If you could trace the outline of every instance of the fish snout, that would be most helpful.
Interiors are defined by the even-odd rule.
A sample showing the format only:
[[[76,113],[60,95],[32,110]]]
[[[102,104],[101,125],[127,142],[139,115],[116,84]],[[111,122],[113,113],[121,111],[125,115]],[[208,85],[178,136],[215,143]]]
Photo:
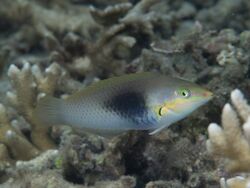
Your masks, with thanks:
[[[204,98],[209,99],[213,98],[213,93],[210,91],[207,90],[203,92],[202,95]]]

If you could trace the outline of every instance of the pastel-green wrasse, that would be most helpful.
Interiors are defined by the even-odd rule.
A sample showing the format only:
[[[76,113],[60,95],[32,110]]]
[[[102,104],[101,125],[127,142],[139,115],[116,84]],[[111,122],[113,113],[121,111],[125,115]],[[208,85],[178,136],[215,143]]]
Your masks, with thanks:
[[[199,107],[204,104],[212,98],[212,93],[205,89],[193,83],[177,78],[170,77],[155,73],[136,73],[107,79],[94,84],[75,93],[66,99],[58,99],[53,97],[47,96],[40,100],[35,111],[35,116],[39,122],[49,125],[56,125],[60,124],[69,125],[78,130],[90,132],[102,135],[112,135],[131,130],[149,130],[151,134],[155,134],[171,124],[182,119]]]

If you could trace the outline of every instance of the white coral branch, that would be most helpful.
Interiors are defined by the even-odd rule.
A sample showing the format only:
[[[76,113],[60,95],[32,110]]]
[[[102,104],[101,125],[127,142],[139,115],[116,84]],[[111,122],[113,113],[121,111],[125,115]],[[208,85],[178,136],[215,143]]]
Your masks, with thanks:
[[[246,178],[241,176],[237,176],[226,180],[225,178],[221,178],[220,183],[221,188],[249,188],[250,186],[250,178]]]
[[[63,70],[61,68],[57,63],[54,63],[45,69],[45,74],[42,74],[42,72],[38,65],[33,65],[31,69],[32,71],[32,73],[37,83],[37,85],[39,92],[42,92],[48,94],[53,94],[55,90],[57,84],[63,74]]]
[[[225,105],[222,112],[222,127],[214,123],[211,123],[208,128],[209,139],[207,142],[207,150],[212,154],[219,157],[224,160],[226,169],[230,172],[244,172],[242,173],[250,172],[250,107],[240,90],[237,89],[231,92],[231,98],[233,105],[236,110],[229,104]],[[250,178],[246,177],[247,178],[241,178],[237,177],[228,179],[222,178],[220,182],[222,188],[246,188],[250,187]],[[243,126],[241,123],[240,118],[244,121]]]
[[[12,83],[14,90],[13,92],[7,92],[7,98],[10,102],[13,107],[17,109],[18,113],[24,117],[26,121],[30,124],[31,130],[31,142],[29,142],[21,132],[17,128],[18,124],[15,122],[13,127],[7,118],[6,120],[6,115],[0,105],[0,121],[4,125],[2,129],[2,136],[0,133],[0,141],[4,142],[17,157],[15,158],[20,159],[29,158],[37,155],[38,151],[41,150],[45,150],[54,146],[54,144],[48,135],[48,127],[41,125],[35,120],[33,115],[36,102],[38,97],[41,93],[52,94],[54,93],[57,83],[61,78],[64,73],[62,68],[56,63],[51,64],[43,73],[37,65],[32,65],[24,60],[23,64],[23,68],[19,68],[15,65],[11,65],[8,71],[8,75]],[[32,153],[26,156],[22,157],[18,157],[20,148],[22,148],[22,146],[26,146],[23,150],[30,149]],[[34,148],[32,150],[29,148]],[[37,148],[40,150],[35,149]]]
[[[237,89],[235,89],[231,94],[231,98],[232,102],[237,110],[237,111],[242,119],[246,122],[250,114],[250,106],[248,104],[241,91]]]

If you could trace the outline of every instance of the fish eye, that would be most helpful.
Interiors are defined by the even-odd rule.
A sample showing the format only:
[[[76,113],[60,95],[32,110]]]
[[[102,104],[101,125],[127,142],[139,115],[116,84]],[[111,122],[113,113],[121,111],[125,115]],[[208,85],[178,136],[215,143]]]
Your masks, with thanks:
[[[177,91],[178,95],[179,96],[180,96],[184,98],[189,98],[191,95],[191,93],[189,89],[180,89]]]

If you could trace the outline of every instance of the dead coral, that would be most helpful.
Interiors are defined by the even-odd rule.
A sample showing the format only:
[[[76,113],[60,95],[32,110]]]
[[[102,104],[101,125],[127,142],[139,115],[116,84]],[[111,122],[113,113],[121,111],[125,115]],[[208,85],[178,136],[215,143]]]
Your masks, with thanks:
[[[115,22],[122,16],[126,13],[132,8],[132,4],[130,3],[123,3],[119,4],[112,6],[111,5],[107,7],[103,10],[99,10],[92,6],[90,10],[91,12],[91,14],[97,23],[107,26],[112,24]]]
[[[230,44],[229,44],[227,49],[221,51],[219,55],[218,55],[216,59],[219,65],[223,66],[227,64],[234,63],[236,64],[240,62],[243,56],[243,54],[242,50],[237,48]]]
[[[147,20],[144,18],[150,18],[150,16],[145,14],[151,11],[148,10],[155,4],[160,2],[161,1],[149,0],[142,0],[133,7],[123,19],[122,17],[121,21],[124,23],[135,23],[140,20],[140,21],[145,20],[143,21]]]
[[[90,41],[85,41],[86,47],[83,56],[73,57],[67,48],[61,51],[59,50],[55,53],[57,57],[65,63],[66,67],[70,68],[73,72],[85,77],[93,77],[94,74],[103,77],[107,77],[111,75],[119,75],[125,72],[130,72],[141,71],[140,67],[136,67],[136,63],[131,63],[132,60],[138,61],[137,57],[141,54],[143,48],[149,48],[151,43],[154,38],[154,30],[157,28],[161,28],[162,32],[166,34],[166,30],[162,28],[166,26],[168,31],[171,30],[171,24],[176,18],[181,19],[184,17],[189,17],[195,14],[195,10],[189,3],[179,7],[176,11],[172,11],[170,15],[166,14],[159,14],[158,9],[163,7],[164,12],[169,8],[167,4],[160,1],[142,0],[132,7],[130,3],[123,3],[115,5],[110,5],[103,10],[93,7],[90,10],[93,17],[97,23],[101,24],[102,31],[99,38],[96,42]],[[91,67],[90,71],[80,71],[79,67],[87,67]],[[174,47],[174,42],[170,44]],[[107,25],[112,25],[111,27],[107,27]],[[79,66],[75,66],[78,64],[79,62]]]
[[[134,177],[128,176],[121,176],[117,181],[113,181],[112,183],[112,181],[102,182],[101,181],[96,183],[95,188],[135,188],[136,184],[136,181]],[[92,186],[88,187],[91,188],[91,187]]]
[[[209,138],[207,142],[207,148],[210,153],[215,156],[220,158],[224,161],[225,165],[227,171],[235,173],[238,172],[244,172],[246,173],[250,171],[250,117],[250,107],[240,91],[236,89],[231,94],[231,99],[234,106],[236,110],[234,110],[230,104],[226,104],[223,109],[222,114],[222,129],[217,123],[211,123],[208,128]],[[233,178],[226,180],[221,178],[221,186],[226,188],[245,187],[249,184],[249,175],[246,174],[246,178]],[[241,128],[241,121],[244,122]]]
[[[32,172],[42,171],[50,168],[54,166],[54,162],[58,156],[59,153],[58,150],[47,150],[47,151],[43,153],[37,157],[29,161],[18,161],[17,160],[16,167],[19,172],[22,171],[27,171]]]
[[[244,4],[244,0],[234,1],[236,0],[219,0],[221,1],[216,1],[217,3],[213,6],[212,7],[201,10],[197,15],[197,19],[202,22],[205,22],[206,24],[206,28],[215,28],[219,29],[227,27],[231,27],[230,28],[239,26],[230,21],[233,18],[231,13],[233,12],[236,14],[240,13],[240,11],[242,11]],[[242,17],[243,19],[245,18],[243,17]]]
[[[205,150],[205,139],[201,137],[199,141],[195,145],[186,137],[177,133],[169,132],[168,134],[164,133],[158,135],[160,136],[151,139],[151,141],[147,144],[144,152],[144,156],[147,160],[148,167],[145,169],[143,171],[144,176],[162,180],[166,183],[169,181],[169,186],[165,186],[168,187],[181,187],[181,184],[184,187],[202,187],[209,182],[213,182],[215,177],[212,173],[208,173],[200,170],[202,166],[206,166],[208,171],[208,169],[212,170],[211,164],[212,160],[208,156],[203,150]],[[180,183],[179,182],[175,182],[178,185],[174,186],[174,182],[175,176],[185,180]],[[162,183],[158,182],[151,183],[157,187],[161,187]],[[171,181],[173,184],[173,186],[171,186]],[[193,172],[190,175],[189,172]]]
[[[1,144],[0,145],[0,159],[2,162],[6,162],[10,161],[10,158],[7,147],[5,146],[7,145]]]
[[[23,23],[26,21],[27,21],[31,20],[29,19],[31,15],[30,12],[29,2],[27,1],[18,0],[18,1],[10,1],[1,1],[0,13],[0,17],[6,22],[10,22],[18,24]]]
[[[43,172],[41,172],[25,173],[17,175],[16,177],[8,181],[1,185],[2,187],[9,188],[14,188],[12,187],[19,188],[27,187],[36,188],[42,188],[46,187],[55,188],[108,188],[135,188],[136,182],[135,178],[130,176],[121,176],[118,180],[112,181],[98,181],[94,186],[80,185],[70,183],[64,180],[61,174],[58,172],[54,170],[47,170]]]
[[[62,134],[63,136],[59,152],[59,157],[56,161],[58,169],[61,169],[66,180],[74,183],[78,183],[90,185],[103,180],[117,179],[126,174],[130,174],[134,173],[133,169],[138,169],[138,172],[142,170],[146,170],[147,165],[144,156],[143,152],[145,148],[146,143],[148,143],[148,134],[141,132],[137,133],[131,132],[122,135],[111,140],[104,139],[100,137],[93,135],[81,135],[83,136],[68,134],[67,131]],[[165,169],[165,165],[163,168]]]
[[[37,3],[31,1],[25,0],[7,1],[5,0],[1,2],[0,17],[2,17],[6,20],[10,22],[18,24],[19,23],[23,23],[27,22],[34,26],[39,32],[39,26],[45,27],[51,31],[55,32],[62,33],[66,31],[73,31],[82,33],[85,36],[89,38],[91,34],[90,31],[93,30],[98,30],[98,26],[93,20],[87,8],[74,6],[69,3],[65,2],[67,5],[67,11],[64,11],[63,6],[58,6],[47,8],[49,7],[42,6]]]
[[[170,188],[168,187],[175,188],[185,188],[184,184],[183,186],[179,181],[164,181],[158,180],[160,181],[153,181],[146,184],[145,188]]]
[[[63,173],[66,179],[71,182],[76,183],[93,184],[94,182],[109,179],[116,179],[120,177],[125,174],[125,163],[131,161],[127,157],[133,155],[135,163],[140,156],[136,156],[143,148],[138,145],[144,145],[145,143],[140,144],[140,141],[144,140],[145,135],[142,134],[128,133],[115,138],[112,140],[108,141],[94,135],[86,135],[81,137],[77,135],[69,135],[65,137],[61,146],[62,166]],[[138,147],[136,155],[127,151],[134,151],[134,147]],[[127,140],[126,144],[123,140]]]
[[[104,25],[104,30],[101,35],[99,40],[94,44],[89,43],[87,55],[91,61],[94,65],[96,74],[100,74],[101,69],[106,75],[115,74],[121,74],[126,71],[127,67],[127,63],[131,61],[131,55],[133,59],[140,54],[139,45],[144,45],[149,42],[153,35],[153,25],[156,21],[154,15],[156,11],[149,11],[151,6],[160,2],[159,1],[145,0],[139,2],[133,7],[128,3],[124,3],[113,6],[108,7],[104,10],[98,10],[95,8],[91,8],[91,11],[94,18],[98,22],[103,19],[106,20],[107,15],[110,18],[114,16],[113,18],[107,20],[113,21],[113,25],[109,28],[105,28],[106,24],[101,21]],[[144,35],[147,40],[142,42],[137,39]]]

